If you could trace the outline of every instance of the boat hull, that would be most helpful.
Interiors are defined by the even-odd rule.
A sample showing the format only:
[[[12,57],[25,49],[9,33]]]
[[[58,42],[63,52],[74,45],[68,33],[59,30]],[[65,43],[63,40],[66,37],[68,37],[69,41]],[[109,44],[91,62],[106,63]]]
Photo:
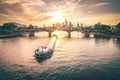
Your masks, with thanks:
[[[46,59],[51,57],[53,53],[53,50],[51,50],[45,53],[43,53],[35,52],[35,57],[41,59]]]

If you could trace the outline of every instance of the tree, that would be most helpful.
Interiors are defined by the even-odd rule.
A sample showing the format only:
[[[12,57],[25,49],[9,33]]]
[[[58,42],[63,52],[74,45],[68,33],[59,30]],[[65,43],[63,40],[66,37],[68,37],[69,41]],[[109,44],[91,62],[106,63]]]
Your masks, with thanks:
[[[99,32],[109,33],[111,31],[111,27],[109,25],[101,24],[95,24],[94,26],[94,30],[101,31]]]
[[[34,29],[34,27],[31,23],[28,28],[30,29]]]
[[[120,35],[120,23],[118,23],[115,27],[114,31],[113,31],[116,35]]]
[[[101,27],[102,25],[102,30],[106,31],[105,32],[105,33],[109,33],[111,31],[111,27],[107,25],[102,24]]]
[[[101,31],[101,25],[99,24],[95,24],[94,27],[95,30]]]
[[[2,27],[1,28],[1,29],[8,30],[12,30],[18,27],[17,26],[15,23],[4,23]]]

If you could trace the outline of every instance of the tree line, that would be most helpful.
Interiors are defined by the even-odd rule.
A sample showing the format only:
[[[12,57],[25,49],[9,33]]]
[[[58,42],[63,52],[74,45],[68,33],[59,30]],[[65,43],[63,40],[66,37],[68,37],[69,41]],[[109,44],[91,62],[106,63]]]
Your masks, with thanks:
[[[115,35],[119,35],[120,37],[120,23],[119,23],[113,27],[109,26],[111,25],[99,24],[95,24],[93,27],[94,31],[96,31],[106,34]]]
[[[95,32],[99,32],[102,33],[107,34],[110,35],[108,34],[112,35],[116,35],[120,36],[120,23],[119,23],[113,27],[112,27],[109,25],[98,23],[99,24],[95,24],[94,26],[87,28]],[[22,27],[24,26],[18,23],[12,22],[8,22],[10,23],[5,23],[1,26],[0,27],[0,34],[7,34],[11,33],[11,32],[25,27],[29,29],[32,29],[37,28],[31,24],[28,26],[26,26]]]

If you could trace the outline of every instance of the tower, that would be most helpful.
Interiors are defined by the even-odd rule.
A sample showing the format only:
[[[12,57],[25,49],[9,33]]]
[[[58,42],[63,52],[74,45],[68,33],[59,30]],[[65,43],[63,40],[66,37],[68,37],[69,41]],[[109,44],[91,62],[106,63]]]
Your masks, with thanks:
[[[65,18],[65,26],[68,26],[68,22]]]
[[[77,24],[78,29],[80,26],[79,25],[79,21]]]

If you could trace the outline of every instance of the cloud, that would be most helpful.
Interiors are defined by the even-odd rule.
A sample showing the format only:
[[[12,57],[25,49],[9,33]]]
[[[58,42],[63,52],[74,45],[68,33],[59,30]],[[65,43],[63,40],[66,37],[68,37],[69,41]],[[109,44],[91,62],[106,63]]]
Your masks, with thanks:
[[[10,13],[1,7],[3,7],[4,6],[0,5],[0,13],[6,14],[6,15]]]
[[[83,16],[83,18],[81,15],[81,18],[77,18],[72,21],[76,22],[77,22],[77,21],[86,25],[93,25],[99,22],[101,22],[103,24],[109,24],[107,25],[111,24],[109,25],[115,25],[120,22],[120,17],[119,19],[120,13],[118,14],[114,14],[108,13],[108,14],[96,16],[85,16],[87,17]]]
[[[4,19],[8,16],[7,15],[0,13],[0,19]]]
[[[106,2],[101,2],[103,3],[98,3],[92,6],[94,7],[98,7],[110,5],[110,3]]]
[[[13,4],[6,5],[6,6],[5,10],[11,14],[14,15],[23,15],[24,9],[24,8],[21,4],[17,3]]]
[[[3,3],[10,4],[11,4],[19,2],[19,0],[0,0],[0,4],[5,4]]]
[[[53,12],[61,12],[65,14],[65,13],[69,13],[74,12],[74,10],[77,5],[82,0],[51,0],[53,1],[49,0],[30,0],[30,2],[22,0],[21,3],[15,3],[10,6],[8,10],[9,12],[15,15],[15,14],[17,15],[18,13],[18,16],[20,12],[21,16],[20,14],[21,17],[22,15],[25,16],[26,19],[31,20],[31,19],[34,20],[44,20],[48,18],[49,20],[51,17],[50,13],[51,14]],[[16,7],[14,8],[11,10],[11,6],[12,7]],[[38,15],[42,15],[43,16],[39,16],[38,18]],[[45,14],[43,15],[41,14]],[[30,17],[32,18],[29,18]]]
[[[3,9],[2,11],[5,12],[5,11],[14,15],[16,14],[16,15],[18,14],[19,16],[19,12],[22,16],[24,12],[25,13],[32,11],[40,13],[46,13],[50,12],[57,11],[67,12],[74,11],[74,10],[77,5],[81,0],[11,0],[13,1],[7,0],[1,0],[1,4],[4,5],[2,4],[6,5]]]
[[[103,16],[108,14],[109,13],[113,14],[112,13],[114,12],[116,15],[116,11],[120,11],[116,8],[118,7],[112,7],[111,9],[112,3],[113,1],[111,0],[0,0],[0,20],[2,19],[3,22],[8,21],[18,21],[23,22],[28,24],[33,23],[38,24],[42,24],[47,21],[47,22],[52,23],[51,18],[52,20],[52,16],[51,13],[53,13],[53,12],[62,14],[64,21],[64,18],[71,18],[77,21],[80,20],[80,21],[83,20],[94,19],[93,21],[94,21],[98,18],[94,16]],[[115,6],[116,3],[114,1],[114,6]],[[117,16],[112,16],[113,15],[110,16],[115,17]],[[118,20],[117,18],[116,20]]]
[[[120,17],[119,19],[120,13],[118,14],[108,14],[101,17],[101,21],[107,24],[113,24],[113,25],[118,23],[119,21],[120,23]]]

